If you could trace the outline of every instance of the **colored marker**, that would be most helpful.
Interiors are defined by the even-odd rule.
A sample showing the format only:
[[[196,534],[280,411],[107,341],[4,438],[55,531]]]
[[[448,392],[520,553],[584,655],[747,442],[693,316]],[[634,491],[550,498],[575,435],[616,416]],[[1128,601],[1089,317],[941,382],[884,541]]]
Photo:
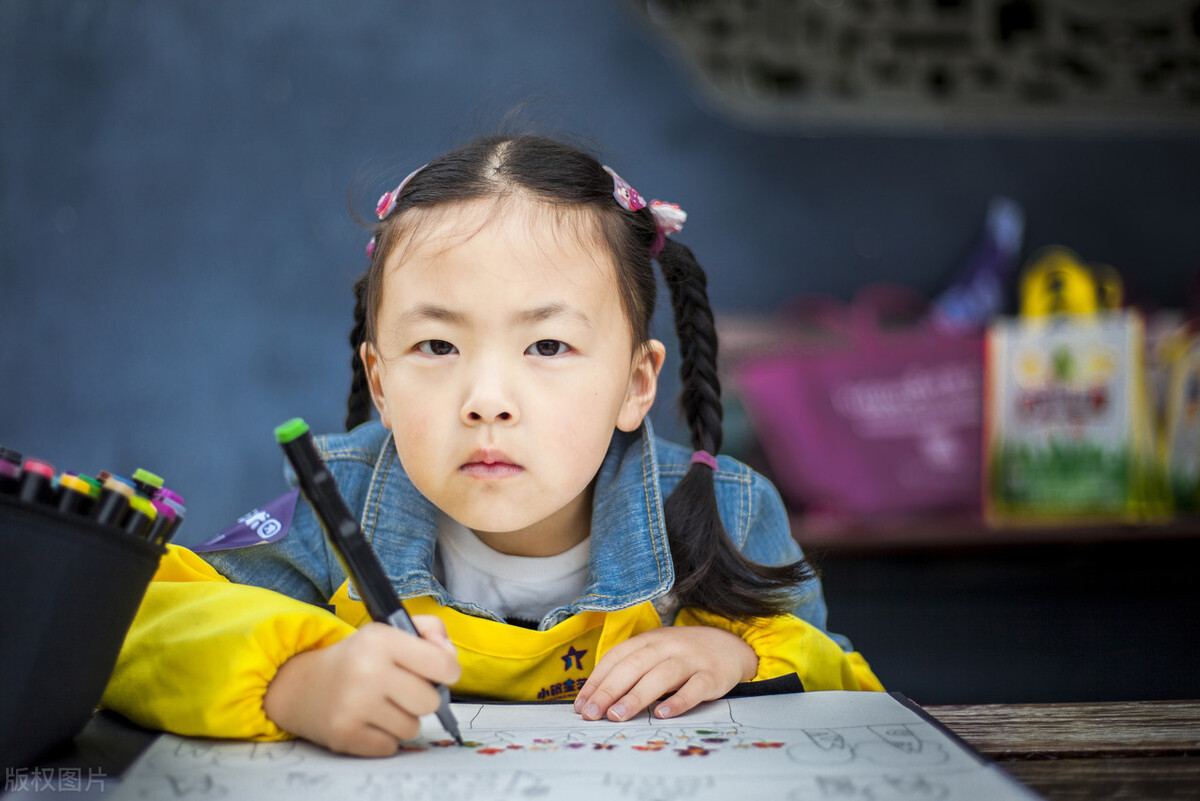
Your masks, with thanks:
[[[24,459],[21,453],[5,447],[0,446],[0,460],[9,462],[14,465],[20,467],[23,463]]]
[[[31,503],[49,503],[53,501],[55,494],[52,488],[52,483],[55,473],[54,465],[35,459],[25,459],[18,496],[23,501]]]
[[[150,501],[156,512],[156,517],[145,536],[147,541],[156,543],[163,539],[164,532],[175,523],[176,512],[172,505],[156,498]]]
[[[173,522],[159,535],[158,539],[155,540],[156,544],[165,545],[171,541],[183,523],[187,512],[186,507],[176,504],[165,502],[175,511],[175,516]]]
[[[157,491],[162,488],[164,482],[162,478],[155,474],[141,468],[138,468],[134,473],[132,479],[135,487],[139,493],[148,499],[152,499]]]
[[[22,474],[23,472],[21,466],[5,459],[0,459],[0,493],[12,495],[18,494],[21,484]]]
[[[150,500],[135,494],[129,501],[129,508],[121,524],[122,529],[131,535],[143,539],[155,520],[157,513]]]
[[[69,514],[82,515],[88,515],[93,505],[92,486],[78,476],[65,473],[58,478],[61,494],[58,505],[59,511]]]
[[[345,571],[353,582],[373,620],[389,624],[413,635],[420,636],[390,583],[378,559],[338,489],[335,478],[317,452],[309,427],[301,418],[295,418],[275,428],[275,435],[297,476],[301,491],[312,506]],[[442,699],[436,717],[459,744],[464,744],[455,718],[449,707],[449,691],[444,685],[433,684]]]
[[[184,498],[169,488],[164,486],[159,489],[155,492],[154,497],[161,500],[168,501],[181,506],[185,503]]]
[[[175,513],[174,521],[163,531],[159,534],[155,542],[164,545],[172,539],[182,524],[186,513],[183,497],[168,488],[163,487],[155,494],[155,499],[160,501],[171,507]]]
[[[97,522],[107,525],[118,525],[129,507],[129,501],[134,495],[132,488],[110,474],[103,482],[100,498],[93,509],[93,517]]]
[[[94,500],[99,498],[99,495],[102,488],[102,484],[94,478],[84,475],[79,475],[78,478],[89,485],[89,493]]]

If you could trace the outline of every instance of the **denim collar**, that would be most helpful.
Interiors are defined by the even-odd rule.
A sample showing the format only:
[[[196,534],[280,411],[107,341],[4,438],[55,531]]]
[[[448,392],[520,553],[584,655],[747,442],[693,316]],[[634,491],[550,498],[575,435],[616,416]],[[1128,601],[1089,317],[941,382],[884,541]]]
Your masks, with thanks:
[[[538,627],[544,630],[579,612],[618,610],[666,595],[675,580],[665,525],[654,436],[648,419],[635,433],[616,431],[596,478],[591,524],[589,581],[578,599],[548,612]],[[362,525],[400,598],[428,595],[463,612],[499,620],[491,611],[470,603],[454,601],[432,573],[438,509],[414,487],[402,467],[389,432],[375,463],[363,511]],[[351,584],[351,596],[358,599]]]

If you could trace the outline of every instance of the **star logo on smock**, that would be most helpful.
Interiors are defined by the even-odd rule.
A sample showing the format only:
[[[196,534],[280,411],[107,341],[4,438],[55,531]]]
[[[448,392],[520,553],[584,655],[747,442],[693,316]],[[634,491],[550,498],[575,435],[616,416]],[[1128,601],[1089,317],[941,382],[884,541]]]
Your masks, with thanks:
[[[582,670],[582,657],[587,653],[586,649],[581,651],[575,649],[572,645],[566,654],[560,657],[564,662],[564,670],[570,670],[572,659],[575,659],[575,667]]]

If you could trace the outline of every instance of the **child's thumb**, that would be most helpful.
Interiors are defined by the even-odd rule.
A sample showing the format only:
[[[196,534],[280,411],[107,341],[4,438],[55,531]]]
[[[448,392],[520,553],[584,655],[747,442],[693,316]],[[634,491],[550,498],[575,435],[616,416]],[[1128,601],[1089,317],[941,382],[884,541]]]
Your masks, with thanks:
[[[429,615],[414,615],[411,620],[422,638],[443,648],[453,655],[457,655],[457,650],[450,639],[444,623],[438,616]]]

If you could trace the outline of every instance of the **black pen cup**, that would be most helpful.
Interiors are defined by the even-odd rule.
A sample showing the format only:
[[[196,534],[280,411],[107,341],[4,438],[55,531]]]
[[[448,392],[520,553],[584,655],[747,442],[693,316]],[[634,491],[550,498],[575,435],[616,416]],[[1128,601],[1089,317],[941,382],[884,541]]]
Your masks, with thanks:
[[[91,718],[112,672],[122,643],[166,548],[133,537],[114,525],[104,525],[82,516],[62,512],[50,506],[25,503],[11,496],[0,495],[0,681],[0,769],[29,766],[71,740]]]

